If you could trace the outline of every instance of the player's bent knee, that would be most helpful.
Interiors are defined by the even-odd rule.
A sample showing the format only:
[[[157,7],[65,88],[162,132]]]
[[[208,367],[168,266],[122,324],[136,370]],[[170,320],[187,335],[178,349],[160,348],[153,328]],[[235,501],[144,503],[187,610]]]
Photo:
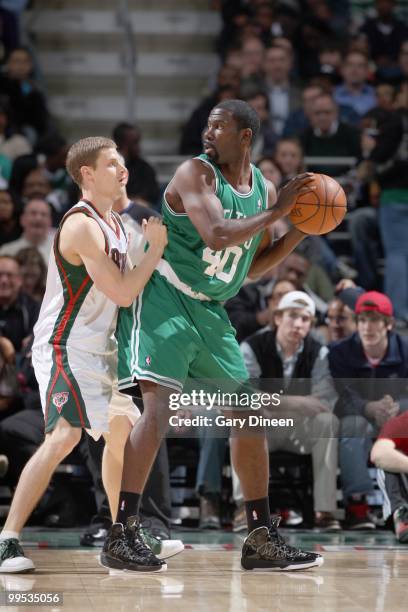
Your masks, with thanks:
[[[64,457],[70,453],[79,442],[81,438],[82,431],[80,428],[76,428],[69,426],[65,426],[63,427],[56,427],[47,437],[46,443],[53,448],[53,452],[57,455]]]
[[[328,413],[322,412],[314,417],[314,429],[320,429],[320,435],[327,434],[327,437],[334,437],[338,435],[340,425],[337,416],[330,412]]]

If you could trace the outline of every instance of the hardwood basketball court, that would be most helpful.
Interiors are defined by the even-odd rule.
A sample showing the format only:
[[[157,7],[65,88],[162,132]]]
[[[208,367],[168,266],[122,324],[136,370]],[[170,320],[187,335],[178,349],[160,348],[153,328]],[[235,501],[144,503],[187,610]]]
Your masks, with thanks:
[[[248,612],[270,610],[286,612],[330,611],[353,612],[402,612],[408,609],[406,594],[408,575],[408,546],[397,545],[391,532],[359,533],[343,532],[337,535],[320,534],[312,531],[285,531],[290,543],[320,551],[325,556],[325,563],[321,568],[297,572],[243,572],[239,563],[242,538],[227,532],[208,533],[191,531],[174,534],[183,539],[187,547],[185,551],[169,560],[167,572],[156,574],[125,574],[111,575],[98,564],[99,549],[82,548],[78,546],[78,534],[62,530],[58,532],[34,531],[29,529],[24,532],[27,553],[35,562],[37,569],[33,574],[0,576],[0,589],[11,591],[58,591],[63,593],[64,601],[62,606],[30,606],[31,609],[51,610],[63,612],[89,610],[116,612],[136,611],[145,612],[194,610],[216,612]],[[4,610],[30,609],[24,606],[4,608]]]

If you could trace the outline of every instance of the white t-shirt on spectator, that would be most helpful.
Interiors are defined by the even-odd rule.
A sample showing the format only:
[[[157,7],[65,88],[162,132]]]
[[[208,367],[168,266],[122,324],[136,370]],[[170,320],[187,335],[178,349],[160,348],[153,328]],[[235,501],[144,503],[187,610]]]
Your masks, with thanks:
[[[51,250],[52,250],[53,246],[54,237],[56,232],[56,228],[51,228],[47,237],[45,241],[39,245],[35,245],[30,242],[23,236],[14,241],[9,242],[2,245],[0,249],[0,255],[8,255],[15,256],[21,250],[28,247],[35,247],[42,255],[47,266]]]

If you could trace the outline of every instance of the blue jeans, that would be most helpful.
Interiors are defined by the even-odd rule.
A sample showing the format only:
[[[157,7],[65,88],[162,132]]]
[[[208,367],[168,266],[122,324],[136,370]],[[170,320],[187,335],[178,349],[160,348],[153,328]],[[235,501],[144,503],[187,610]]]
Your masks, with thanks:
[[[384,247],[385,259],[385,270],[384,291],[392,301],[396,318],[408,320],[408,203],[396,203],[382,204],[379,211],[380,229]]]
[[[345,500],[353,494],[363,494],[367,495],[373,491],[373,484],[367,465],[370,452],[373,442],[374,432],[374,428],[370,422],[362,416],[348,416],[340,419],[339,459],[343,492]]]
[[[221,493],[222,487],[222,471],[224,463],[226,444],[226,438],[221,438],[207,437],[205,430],[199,440],[200,440],[200,452],[199,461],[197,469],[196,482],[196,489],[199,494],[203,495],[211,493]],[[226,430],[226,436],[228,436],[228,430]]]
[[[354,210],[348,214],[348,226],[351,236],[353,255],[358,273],[357,283],[368,290],[377,288],[378,282],[376,261],[381,251],[380,240],[376,209],[369,207],[364,207]]]

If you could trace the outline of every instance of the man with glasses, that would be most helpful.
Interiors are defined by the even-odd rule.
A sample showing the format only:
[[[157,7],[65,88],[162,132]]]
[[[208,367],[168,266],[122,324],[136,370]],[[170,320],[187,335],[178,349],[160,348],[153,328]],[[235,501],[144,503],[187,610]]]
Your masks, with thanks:
[[[325,323],[327,326],[327,331],[328,343],[338,341],[351,335],[356,329],[354,314],[352,310],[337,296],[329,302]]]
[[[314,106],[310,114],[310,125],[300,137],[305,157],[353,157],[358,158],[360,154],[360,133],[358,129],[339,120],[339,111],[336,103],[330,94],[324,93],[315,98]],[[308,170],[337,177],[349,169],[349,164],[329,165],[321,163],[318,164],[308,164]]]
[[[22,345],[27,341],[33,331],[33,327],[38,317],[39,309],[39,304],[21,290],[22,284],[22,278],[19,264],[14,257],[5,255],[0,255],[0,332],[13,343],[14,349],[18,352],[22,349]]]

